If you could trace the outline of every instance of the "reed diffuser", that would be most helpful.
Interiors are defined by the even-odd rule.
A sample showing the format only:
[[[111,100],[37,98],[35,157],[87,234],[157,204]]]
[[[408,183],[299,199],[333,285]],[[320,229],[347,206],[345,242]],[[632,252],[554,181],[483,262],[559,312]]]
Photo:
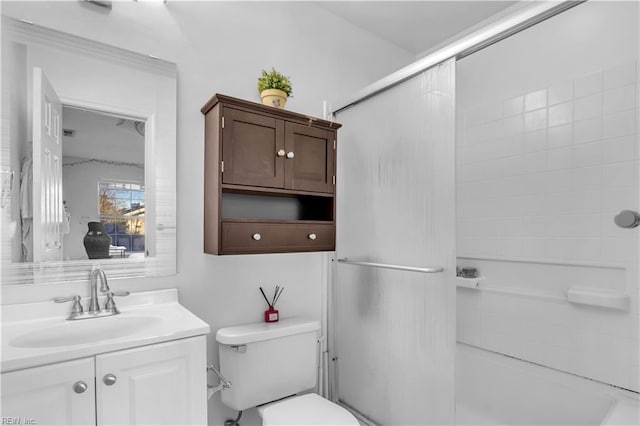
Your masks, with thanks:
[[[270,302],[267,297],[262,287],[259,287],[260,291],[262,294],[269,308],[264,313],[264,321],[268,323],[275,322],[279,321],[279,311],[275,309],[275,305],[283,291],[284,291],[284,287],[280,287],[276,284],[274,296]]]

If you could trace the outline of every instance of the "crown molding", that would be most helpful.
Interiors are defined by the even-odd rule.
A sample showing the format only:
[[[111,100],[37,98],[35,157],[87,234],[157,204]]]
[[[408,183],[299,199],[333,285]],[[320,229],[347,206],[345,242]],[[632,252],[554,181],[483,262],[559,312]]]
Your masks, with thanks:
[[[3,36],[9,36],[11,41],[32,45],[47,47],[92,57],[112,63],[116,63],[169,77],[176,77],[177,73],[176,64],[156,57],[152,55],[146,55],[85,38],[44,27],[25,21],[3,16],[2,21],[2,30]]]

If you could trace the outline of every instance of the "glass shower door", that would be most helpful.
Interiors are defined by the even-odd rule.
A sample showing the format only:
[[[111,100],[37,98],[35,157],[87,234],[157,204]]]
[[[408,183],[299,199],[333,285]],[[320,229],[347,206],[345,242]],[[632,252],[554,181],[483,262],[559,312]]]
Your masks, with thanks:
[[[338,167],[337,258],[336,275],[332,285],[334,324],[334,366],[337,378],[336,399],[378,424],[454,424],[455,302],[455,60],[449,60],[385,91],[337,113],[337,120],[343,124],[338,152]]]

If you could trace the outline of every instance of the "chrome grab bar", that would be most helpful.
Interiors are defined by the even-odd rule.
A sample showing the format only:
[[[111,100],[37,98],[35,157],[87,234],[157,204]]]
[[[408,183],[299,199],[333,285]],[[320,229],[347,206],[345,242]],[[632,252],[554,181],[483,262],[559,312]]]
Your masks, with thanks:
[[[349,260],[348,258],[337,259],[338,262],[347,264],[363,266],[381,268],[387,269],[409,271],[413,272],[428,273],[439,273],[445,270],[441,267],[425,267],[427,268],[406,266],[387,264]]]

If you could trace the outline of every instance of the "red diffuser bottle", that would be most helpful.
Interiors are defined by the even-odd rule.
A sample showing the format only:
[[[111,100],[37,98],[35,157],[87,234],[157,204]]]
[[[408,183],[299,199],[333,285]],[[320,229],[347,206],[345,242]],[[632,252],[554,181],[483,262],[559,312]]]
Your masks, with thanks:
[[[275,309],[275,305],[277,301],[282,293],[285,287],[280,288],[277,284],[275,291],[272,301],[269,301],[262,287],[259,288],[264,298],[267,303],[269,308],[264,313],[264,322],[271,323],[279,321],[279,310]]]
[[[279,319],[279,311],[277,310],[272,306],[270,306],[269,309],[264,312],[264,321],[268,323],[273,322],[277,322]]]

